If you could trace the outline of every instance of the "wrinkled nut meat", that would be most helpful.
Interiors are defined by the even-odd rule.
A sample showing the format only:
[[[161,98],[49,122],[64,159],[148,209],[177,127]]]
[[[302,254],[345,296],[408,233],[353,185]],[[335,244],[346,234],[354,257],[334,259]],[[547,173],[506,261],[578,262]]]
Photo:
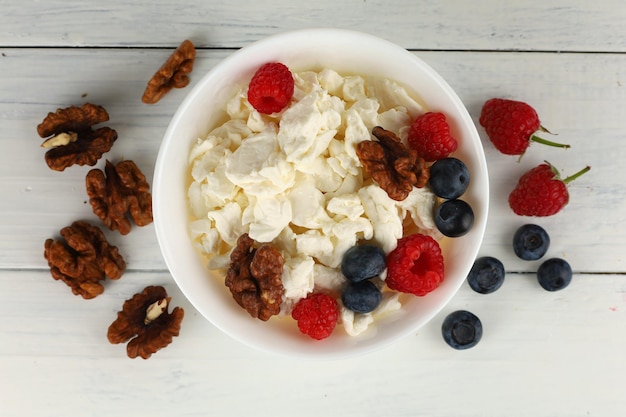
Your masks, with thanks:
[[[281,276],[283,271],[284,259],[278,250],[268,244],[263,244],[256,248],[252,247],[255,241],[245,234],[240,236],[230,258],[230,265],[226,275],[225,284],[230,290],[236,302],[252,316],[266,322],[270,317],[279,314],[283,291]]]
[[[46,138],[41,147],[48,149],[45,155],[46,162],[51,169],[58,171],[62,171],[73,164],[94,166],[103,154],[109,151],[117,138],[117,132],[111,128],[103,127],[93,130],[92,126],[109,120],[109,115],[103,107],[89,103],[85,103],[81,107],[73,106],[63,109],[59,109],[54,113],[49,113],[43,121],[37,127],[39,137]]]
[[[190,80],[187,74],[191,73],[195,59],[196,52],[193,43],[188,40],[184,40],[180,45],[153,76],[148,83],[142,97],[142,101],[147,104],[155,104],[168,92],[173,88],[182,88],[188,85]]]
[[[100,281],[107,277],[115,280],[120,278],[125,270],[126,264],[117,247],[110,245],[107,241],[102,231],[97,227],[81,221],[77,221],[59,231],[65,241],[50,239],[45,240],[44,256],[48,263],[52,277],[56,280],[60,280],[67,284],[75,295],[79,295],[86,299],[92,299],[103,292],[104,288]]]
[[[118,230],[123,236],[131,231],[131,223],[129,217],[139,226],[144,226],[153,222],[152,205],[152,199],[146,178],[132,160],[121,161],[116,166],[107,160],[104,172],[98,169],[93,169],[86,175],[86,188],[93,211],[104,223],[111,230]]]
[[[378,126],[373,128],[372,133],[379,141],[366,140],[357,144],[357,155],[365,170],[388,195],[392,199],[398,201],[404,200],[412,190],[413,186],[420,188],[425,186],[429,178],[429,171],[423,158],[419,157],[416,151],[404,145],[394,133]]]
[[[170,344],[175,336],[179,335],[182,321],[184,317],[184,310],[180,307],[175,307],[170,314],[167,310],[171,300],[163,286],[148,286],[141,293],[135,294],[132,298],[125,301],[121,310],[117,314],[117,319],[108,327],[107,338],[111,344],[127,343],[127,355],[131,358],[141,357],[146,360],[153,354]]]

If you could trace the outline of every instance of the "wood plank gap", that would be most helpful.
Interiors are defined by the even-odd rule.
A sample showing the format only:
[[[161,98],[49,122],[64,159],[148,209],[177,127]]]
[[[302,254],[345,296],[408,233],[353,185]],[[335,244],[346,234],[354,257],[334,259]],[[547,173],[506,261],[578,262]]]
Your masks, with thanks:
[[[431,52],[454,53],[508,53],[531,54],[595,55],[626,55],[626,51],[594,50],[559,50],[537,49],[448,49],[426,48],[406,48],[410,52]],[[167,45],[152,45],[142,46],[138,45],[116,46],[82,45],[48,46],[50,45],[23,45],[19,46],[13,45],[0,45],[0,49],[11,50],[19,50],[40,49],[45,50],[64,49],[87,50],[173,50],[177,46]],[[196,50],[201,51],[237,51],[243,47],[213,46],[196,46]]]

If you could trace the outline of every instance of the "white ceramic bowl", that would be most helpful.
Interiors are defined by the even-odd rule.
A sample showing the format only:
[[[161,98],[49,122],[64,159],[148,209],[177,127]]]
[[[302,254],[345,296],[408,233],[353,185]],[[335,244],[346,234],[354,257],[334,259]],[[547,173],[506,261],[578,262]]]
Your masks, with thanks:
[[[382,347],[414,332],[434,317],[450,300],[463,282],[476,256],[482,240],[486,223],[489,197],[487,168],[481,142],[471,118],[452,88],[431,68],[412,53],[392,43],[367,34],[335,29],[308,29],[275,35],[240,49],[211,69],[187,95],[175,114],[165,134],[157,159],[153,184],[154,216],[157,237],[166,263],[176,283],[195,308],[215,326],[238,341],[265,351],[298,356],[334,358],[350,356]],[[342,73],[382,76],[397,81],[417,93],[430,111],[440,111],[446,114],[454,137],[459,140],[459,148],[455,155],[466,163],[471,173],[471,184],[463,199],[471,204],[475,214],[475,222],[470,232],[463,237],[452,239],[442,245],[445,261],[445,279],[441,286],[425,297],[411,297],[400,313],[390,315],[377,323],[376,330],[361,336],[348,336],[338,327],[331,337],[318,342],[299,333],[294,322],[286,326],[283,320],[264,322],[253,318],[235,303],[223,282],[207,270],[203,259],[192,244],[188,232],[190,220],[186,193],[189,182],[188,154],[196,138],[204,138],[217,122],[218,112],[210,113],[206,109],[219,108],[235,91],[232,87],[249,79],[259,66],[269,61],[280,61],[295,70],[330,68]]]

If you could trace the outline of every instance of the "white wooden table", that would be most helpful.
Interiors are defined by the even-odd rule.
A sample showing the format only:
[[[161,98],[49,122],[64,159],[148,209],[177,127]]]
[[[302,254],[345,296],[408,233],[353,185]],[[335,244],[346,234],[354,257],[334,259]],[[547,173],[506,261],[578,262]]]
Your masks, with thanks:
[[[0,416],[304,416],[623,416],[626,409],[626,299],[624,163],[626,159],[626,9],[622,0],[474,1],[349,0],[289,1],[123,1],[89,2],[1,0],[0,7],[0,385]],[[464,285],[448,307],[421,331],[384,350],[346,361],[312,362],[269,355],[238,344],[205,321],[179,292],[160,255],[153,226],[134,229],[129,235],[107,234],[128,260],[128,270],[122,279],[107,286],[105,294],[89,302],[71,294],[65,284],[52,280],[43,255],[43,242],[76,219],[95,220],[84,190],[84,177],[89,167],[74,167],[59,174],[46,167],[35,127],[50,110],[88,101],[105,106],[120,137],[107,157],[133,159],[150,179],[160,142],[169,120],[188,89],[173,91],[154,107],[139,101],[147,80],[183,38],[192,39],[199,51],[190,86],[231,51],[271,34],[293,29],[322,26],[359,30],[383,37],[413,51],[449,81],[477,122],[482,103],[490,97],[509,97],[529,102],[537,109],[544,125],[573,147],[567,151],[533,147],[521,161],[497,153],[480,128],[490,172],[491,206],[486,236],[479,253],[499,257],[508,269],[505,285],[495,293],[483,297]],[[593,169],[570,186],[571,203],[557,216],[537,220],[552,236],[550,255],[568,259],[576,273],[570,287],[556,294],[540,290],[533,275],[538,263],[516,260],[509,243],[514,229],[529,220],[511,213],[505,200],[520,174],[546,158],[568,175],[589,164]],[[124,346],[108,344],[105,331],[126,298],[150,284],[161,284],[186,311],[180,338],[148,360],[126,358]],[[462,307],[481,317],[485,335],[477,347],[455,352],[442,341],[439,328],[444,315]]]

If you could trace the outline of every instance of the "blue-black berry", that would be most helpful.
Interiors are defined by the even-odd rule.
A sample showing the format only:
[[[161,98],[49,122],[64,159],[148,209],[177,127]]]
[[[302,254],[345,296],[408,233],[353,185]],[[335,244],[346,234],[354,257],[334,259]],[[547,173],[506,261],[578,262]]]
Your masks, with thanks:
[[[525,260],[538,260],[546,254],[550,245],[550,238],[547,232],[540,226],[533,224],[525,224],[516,231],[513,238],[513,247],[514,251],[519,258]]]
[[[442,335],[445,342],[453,348],[460,350],[471,348],[479,342],[482,336],[482,324],[479,318],[471,312],[463,310],[458,310],[448,315],[444,320],[442,327]]]
[[[457,199],[453,199],[445,201],[436,208],[434,215],[434,222],[439,231],[446,236],[451,237],[459,237],[464,235],[472,228],[474,221],[474,213],[470,205],[465,201]]]
[[[488,294],[494,292],[502,286],[505,276],[505,269],[501,261],[493,257],[486,256],[476,259],[467,277],[468,283],[473,290],[482,294]]]
[[[341,266],[341,270],[344,276],[350,281],[357,282],[375,277],[384,271],[386,267],[386,257],[384,251],[378,246],[367,244],[361,244],[353,247],[347,250],[342,259]]]
[[[382,294],[374,283],[368,279],[363,281],[355,282],[350,282],[346,284],[342,291],[342,301],[345,307],[357,313],[368,313],[376,309],[379,305],[382,299]]]
[[[568,262],[559,258],[551,258],[542,263],[539,267],[537,273],[537,278],[540,285],[547,291],[556,291],[564,289],[571,283],[572,277],[572,269]]]
[[[445,199],[454,199],[460,197],[466,190],[469,185],[470,179],[469,171],[467,167],[461,160],[451,157],[438,160],[431,165],[430,170],[429,185],[434,194]]]

